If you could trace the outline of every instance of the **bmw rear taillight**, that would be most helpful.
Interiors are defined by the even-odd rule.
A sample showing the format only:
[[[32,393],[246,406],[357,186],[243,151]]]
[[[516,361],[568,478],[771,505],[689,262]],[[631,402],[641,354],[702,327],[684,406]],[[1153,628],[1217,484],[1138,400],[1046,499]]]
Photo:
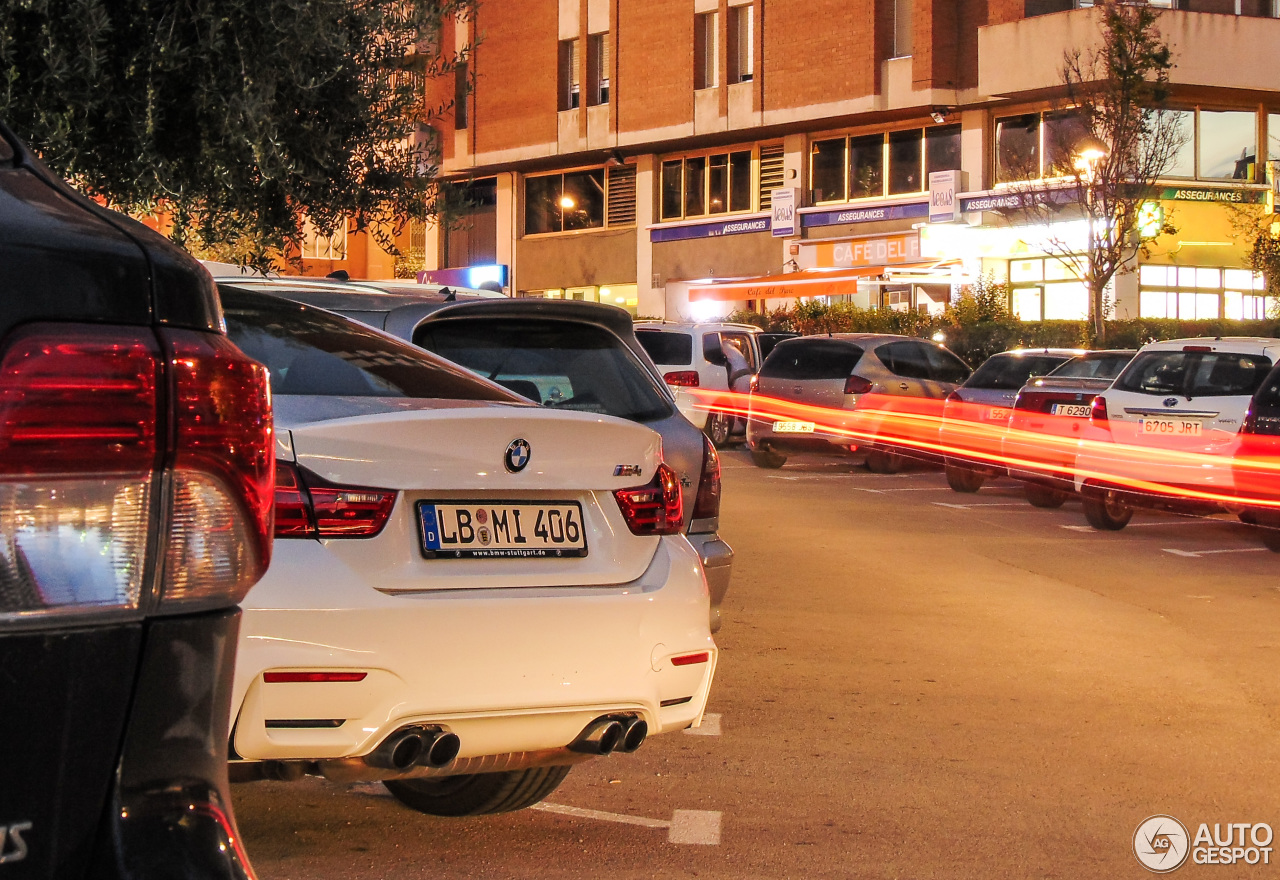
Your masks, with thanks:
[[[665,464],[660,464],[652,482],[645,486],[614,491],[614,495],[631,532],[636,535],[666,535],[679,533],[682,527],[683,513],[682,493],[679,479],[675,472]]]
[[[1100,395],[1094,398],[1090,405],[1090,421],[1094,423],[1105,422],[1109,422],[1106,400]]]
[[[758,393],[760,380],[759,374],[752,374],[749,381],[749,390],[751,394]]]
[[[665,373],[663,378],[666,384],[681,387],[698,387],[700,384],[699,374],[695,371],[676,371]]]
[[[693,520],[712,518],[718,517],[721,498],[721,469],[718,454],[710,439],[703,435],[704,450],[701,474],[698,491],[694,504],[692,515]]]
[[[870,393],[872,389],[872,383],[863,377],[852,375],[846,379],[844,386],[843,393],[859,395]]]
[[[275,537],[280,538],[341,538],[345,537],[364,538],[378,535],[389,519],[398,493],[394,490],[346,486],[330,483],[314,473],[287,462],[279,462],[277,466],[275,495],[276,509]]]
[[[215,334],[145,328],[71,324],[32,324],[14,331],[0,364],[0,581],[10,585],[0,596],[0,612],[39,613],[83,606],[137,608],[148,600],[145,585],[152,524],[158,516],[166,529],[155,546],[163,553],[160,601],[166,603],[217,599],[220,605],[234,604],[260,576],[269,561],[272,471],[270,406],[265,368],[249,360],[224,337]]]

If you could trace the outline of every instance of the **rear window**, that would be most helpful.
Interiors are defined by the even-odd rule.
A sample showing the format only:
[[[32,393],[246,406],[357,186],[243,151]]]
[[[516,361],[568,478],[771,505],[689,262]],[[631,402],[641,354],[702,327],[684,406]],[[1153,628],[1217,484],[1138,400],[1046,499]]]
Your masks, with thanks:
[[[1268,415],[1276,415],[1280,408],[1280,368],[1268,375],[1256,393],[1254,400],[1255,413],[1265,409]]]
[[[875,354],[890,371],[899,377],[946,382],[958,384],[969,378],[971,370],[961,359],[940,345],[909,340],[886,343],[875,350]]]
[[[1006,390],[1017,390],[1027,383],[1028,379],[1034,376],[1044,376],[1063,364],[1068,358],[1064,356],[1044,355],[998,355],[987,359],[964,385],[968,388]]]
[[[683,333],[639,329],[634,332],[638,340],[655,364],[684,366],[693,364],[693,340],[691,335]]]
[[[760,372],[763,377],[803,380],[830,379],[846,379],[852,372],[864,352],[860,347],[846,343],[819,339],[779,343],[767,357]]]
[[[1052,377],[1114,380],[1133,358],[1133,352],[1076,356],[1047,374]]]
[[[584,323],[549,320],[478,318],[456,318],[422,324],[414,336],[417,344],[498,383],[524,397],[547,407],[604,414],[641,422],[670,416],[672,407],[653,375],[618,337],[602,327]]]
[[[1114,384],[1120,390],[1156,395],[1178,395],[1191,398],[1202,397],[1253,395],[1271,369],[1272,363],[1266,356],[1220,352],[1154,351],[1138,355]]]
[[[230,339],[250,357],[268,367],[272,394],[371,397],[388,397],[515,401],[515,396],[479,381],[471,374],[406,343],[375,332],[355,322],[321,310],[263,294],[222,287],[220,293]]]

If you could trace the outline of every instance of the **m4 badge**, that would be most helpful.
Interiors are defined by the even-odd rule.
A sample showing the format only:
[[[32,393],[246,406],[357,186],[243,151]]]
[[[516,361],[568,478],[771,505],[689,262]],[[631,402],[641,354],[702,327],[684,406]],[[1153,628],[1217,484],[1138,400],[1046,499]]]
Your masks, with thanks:
[[[29,820],[0,826],[0,864],[24,861],[28,854],[28,845],[22,835],[32,829],[32,824]]]

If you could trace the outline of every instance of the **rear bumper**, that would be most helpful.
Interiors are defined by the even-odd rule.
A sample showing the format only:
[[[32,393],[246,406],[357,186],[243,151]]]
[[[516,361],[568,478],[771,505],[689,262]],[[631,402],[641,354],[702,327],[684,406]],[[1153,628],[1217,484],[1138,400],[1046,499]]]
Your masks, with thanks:
[[[851,445],[856,445],[857,441],[848,436],[818,431],[807,433],[780,433],[773,430],[774,421],[751,417],[747,422],[746,438],[751,449],[766,448],[782,452],[809,452],[832,453],[848,452]]]
[[[386,594],[362,580],[359,572],[345,568],[316,541],[280,541],[268,576],[247,597],[235,688],[235,750],[250,760],[325,760],[366,756],[391,733],[409,723],[442,727],[460,736],[460,760],[564,748],[591,720],[605,713],[624,712],[643,716],[653,734],[682,729],[701,720],[718,656],[709,629],[709,598],[700,555],[683,536],[663,537],[646,572],[634,582],[608,587],[525,588]],[[364,673],[356,682],[265,682],[267,671],[335,671]],[[308,607],[306,597],[340,590],[342,606]],[[675,667],[672,657],[706,652],[706,661]]]

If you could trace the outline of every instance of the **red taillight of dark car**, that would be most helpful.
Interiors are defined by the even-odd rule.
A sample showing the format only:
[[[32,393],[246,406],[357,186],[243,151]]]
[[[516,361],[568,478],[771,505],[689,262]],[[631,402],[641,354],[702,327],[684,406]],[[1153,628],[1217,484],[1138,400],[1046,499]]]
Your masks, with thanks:
[[[721,499],[721,467],[717,451],[709,438],[703,437],[704,449],[701,476],[692,514],[694,520],[718,517]]]
[[[678,476],[671,468],[664,464],[660,464],[652,482],[645,486],[614,491],[615,498],[631,532],[643,536],[676,534],[681,531],[683,516],[682,491]]]
[[[311,472],[285,461],[277,464],[275,495],[276,511],[275,537],[280,538],[365,538],[377,536],[387,524],[398,493],[394,490],[336,485],[328,482]]]
[[[871,393],[872,387],[872,383],[863,377],[852,375],[846,379],[843,390],[844,394],[853,394],[858,395]]]

